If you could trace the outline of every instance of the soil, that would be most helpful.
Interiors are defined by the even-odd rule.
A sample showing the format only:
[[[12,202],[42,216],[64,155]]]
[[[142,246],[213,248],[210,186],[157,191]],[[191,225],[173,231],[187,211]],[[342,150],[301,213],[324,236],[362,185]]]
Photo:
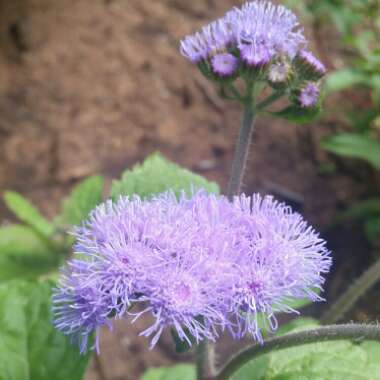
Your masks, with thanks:
[[[57,212],[60,201],[78,181],[91,174],[100,173],[106,177],[107,183],[150,153],[158,150],[168,158],[219,183],[222,189],[226,187],[240,116],[239,106],[224,102],[216,96],[213,87],[178,53],[178,40],[237,4],[235,0],[162,0],[158,1],[120,0],[65,0],[53,2],[49,0],[0,0],[0,194],[6,189],[19,191],[34,202],[46,216],[51,217]],[[371,190],[366,182],[371,174],[365,165],[337,161],[319,147],[320,138],[342,128],[341,121],[331,116],[341,98],[333,98],[328,101],[329,116],[311,125],[299,126],[265,117],[258,120],[244,187],[245,192],[271,193],[289,203],[325,234],[334,253],[334,274],[328,282],[327,298],[335,298],[373,259],[358,226],[331,228],[331,221],[336,213],[357,199],[367,196]],[[147,341],[136,336],[144,325],[143,321],[132,325],[117,323],[113,332],[104,331],[100,356],[89,369],[86,380],[136,380],[147,366],[159,366],[182,360],[172,350],[169,337],[165,337],[157,349],[149,351]],[[364,303],[351,317],[363,320],[369,317]],[[7,221],[13,218],[1,203],[0,218]],[[323,306],[319,306],[311,313],[319,315]],[[307,30],[308,37],[313,40],[312,30]],[[371,310],[370,315],[379,312]]]

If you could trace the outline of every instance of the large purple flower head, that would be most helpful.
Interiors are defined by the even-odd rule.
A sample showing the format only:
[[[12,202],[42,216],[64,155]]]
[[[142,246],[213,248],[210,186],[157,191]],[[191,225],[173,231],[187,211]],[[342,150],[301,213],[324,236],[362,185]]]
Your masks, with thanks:
[[[151,337],[151,346],[155,345],[165,327],[175,329],[179,338],[190,343],[194,339],[198,342],[205,338],[215,340],[222,329],[228,329],[236,338],[250,332],[257,341],[262,339],[256,316],[263,315],[269,329],[276,329],[275,311],[295,311],[287,306],[288,299],[307,297],[314,301],[320,299],[313,289],[322,287],[324,275],[332,264],[325,243],[303,219],[284,205],[276,202],[270,197],[262,198],[258,195],[236,197],[232,203],[226,197],[213,195],[200,191],[189,197],[183,194],[178,200],[172,192],[163,193],[149,200],[142,200],[137,196],[130,198],[122,197],[116,202],[109,201],[97,207],[86,222],[74,232],[76,237],[75,256],[64,270],[53,298],[56,327],[80,342],[81,352],[85,350],[89,336],[103,325],[110,325],[111,318],[136,318],[148,312],[153,318],[153,324],[140,334]]]

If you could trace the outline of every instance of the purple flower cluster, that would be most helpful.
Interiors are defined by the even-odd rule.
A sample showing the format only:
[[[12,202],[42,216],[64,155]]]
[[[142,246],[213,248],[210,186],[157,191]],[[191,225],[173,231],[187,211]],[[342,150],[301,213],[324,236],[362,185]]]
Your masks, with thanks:
[[[61,280],[53,296],[55,326],[79,342],[82,353],[87,349],[89,336],[103,325],[111,326],[112,318],[129,318],[133,320],[149,312],[154,322],[140,335],[149,336],[153,347],[166,327],[174,328],[181,339],[190,343],[191,336],[197,343],[205,338],[215,340],[222,330],[227,330],[237,339],[250,332],[257,341],[263,340],[257,318],[264,319],[264,328],[271,330],[276,328],[275,312],[297,312],[287,305],[290,299],[306,297],[313,301],[322,300],[314,290],[321,289],[324,280],[323,275],[330,269],[331,259],[324,241],[297,213],[293,213],[290,208],[268,197],[239,195],[231,202],[224,196],[211,195],[199,190],[191,198],[183,194],[178,200],[172,192],[163,193],[149,200],[143,200],[138,197],[122,197],[116,202],[109,201],[97,207],[83,225],[75,229],[75,254],[62,273]],[[95,346],[99,349],[97,336]]]
[[[268,63],[271,59],[277,56],[287,56],[292,59],[296,54],[306,43],[303,33],[299,26],[296,16],[289,10],[282,6],[276,6],[269,2],[260,0],[246,3],[240,8],[234,8],[221,18],[203,27],[200,31],[193,35],[185,37],[181,42],[181,51],[184,56],[194,63],[198,63],[203,60],[211,59],[220,54],[230,54],[237,49],[242,60],[249,66],[261,66]],[[218,72],[218,64],[213,64],[214,71]],[[234,64],[231,68],[230,75],[235,69]]]
[[[289,99],[302,107],[316,107],[320,100],[319,82],[326,73],[326,67],[311,52],[306,49],[307,42],[295,14],[283,6],[273,4],[265,0],[255,0],[246,3],[239,8],[234,8],[219,19],[205,26],[198,32],[183,39],[180,44],[181,53],[192,62],[196,63],[206,77],[219,83],[236,79],[240,76],[245,79],[265,81],[275,90],[285,90],[290,89],[289,93],[303,91],[303,95],[296,98]],[[310,98],[312,86],[315,90]]]

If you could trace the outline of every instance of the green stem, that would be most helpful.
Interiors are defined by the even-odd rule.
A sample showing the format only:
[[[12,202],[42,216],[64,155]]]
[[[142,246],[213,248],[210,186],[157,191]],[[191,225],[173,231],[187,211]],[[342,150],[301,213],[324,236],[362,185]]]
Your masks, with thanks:
[[[259,111],[263,110],[282,97],[285,93],[286,92],[282,90],[280,91],[276,91],[274,92],[256,106]]]
[[[375,325],[347,324],[349,325],[335,325],[325,326],[314,329],[301,331],[284,335],[266,340],[263,345],[257,344],[243,350],[230,360],[212,380],[228,380],[238,370],[247,363],[253,359],[268,352],[311,343],[331,341],[342,340],[356,340],[354,341],[371,340],[380,341],[380,327]]]
[[[252,97],[249,96],[244,102],[244,110],[242,123],[236,145],[234,158],[233,161],[230,179],[229,181],[227,194],[230,199],[235,195],[239,194],[248,156],[249,150],[249,146],[251,142],[252,135],[255,115]]]
[[[196,351],[196,379],[199,380],[203,380],[207,369],[207,342],[204,340],[198,344]]]
[[[196,354],[196,366],[197,380],[204,380],[209,378],[215,376],[216,371],[215,364],[215,350],[214,352],[215,347],[212,343],[204,339],[197,347]]]
[[[380,259],[379,259],[351,285],[348,289],[332,306],[321,318],[321,323],[324,324],[336,323],[343,317],[346,312],[352,308],[360,297],[365,294],[368,289],[369,289],[380,280]]]

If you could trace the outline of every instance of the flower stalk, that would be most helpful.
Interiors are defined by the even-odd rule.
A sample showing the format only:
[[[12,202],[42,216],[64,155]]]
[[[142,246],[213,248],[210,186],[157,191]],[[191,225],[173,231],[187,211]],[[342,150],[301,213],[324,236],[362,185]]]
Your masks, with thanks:
[[[215,345],[211,342],[205,339],[198,344],[196,351],[196,370],[197,380],[202,380],[209,379],[214,377],[216,373],[215,362]]]
[[[230,178],[228,186],[227,195],[231,199],[240,193],[243,178],[249,153],[249,149],[252,137],[255,117],[255,111],[252,97],[250,94],[244,102],[244,109],[242,122],[238,138],[236,144],[235,153],[232,166]]]
[[[292,333],[277,337],[271,338],[265,341],[263,345],[259,344],[255,344],[248,348],[241,351],[226,364],[212,380],[229,380],[235,372],[250,361],[266,353],[278,350],[312,343],[342,340],[349,340],[360,341],[365,340],[380,341],[380,327],[376,325],[347,324],[345,325],[330,325]]]
[[[379,259],[351,285],[348,289],[332,306],[321,318],[321,323],[324,324],[336,323],[355,305],[359,298],[363,295],[374,285],[380,280],[380,259]]]

